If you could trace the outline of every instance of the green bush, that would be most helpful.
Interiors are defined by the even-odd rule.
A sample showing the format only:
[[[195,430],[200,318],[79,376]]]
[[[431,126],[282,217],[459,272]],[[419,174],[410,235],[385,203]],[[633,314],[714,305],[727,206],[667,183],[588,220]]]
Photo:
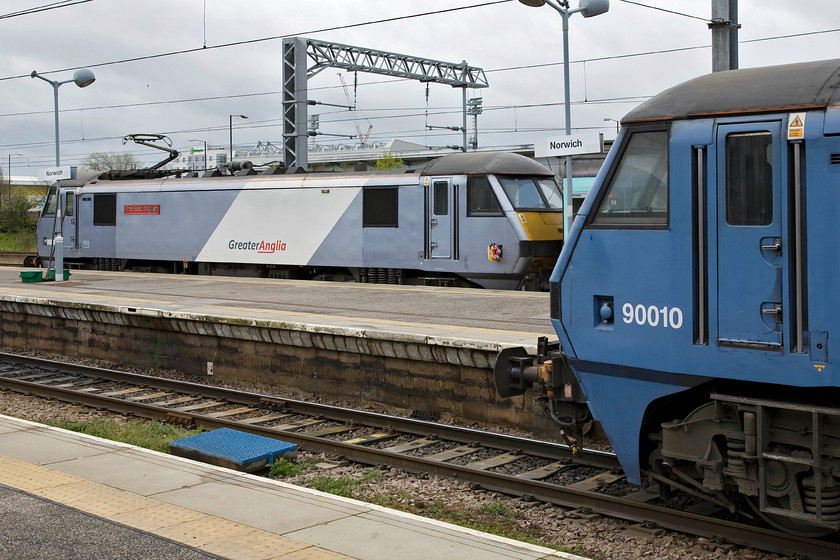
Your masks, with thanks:
[[[389,152],[385,152],[376,160],[376,169],[379,170],[401,169],[404,165],[403,159]]]
[[[162,452],[168,452],[170,441],[194,435],[196,431],[163,423],[158,421],[135,420],[125,423],[121,423],[105,418],[94,418],[90,420],[68,420],[63,418],[48,422],[57,427],[90,435],[101,438],[124,442],[133,445]]]
[[[10,199],[3,201],[2,207],[0,207],[0,232],[5,233],[23,233],[34,232],[36,228],[36,223],[28,219],[27,212],[30,207],[30,203],[26,195],[22,193],[17,192],[12,194]]]
[[[334,478],[327,476],[318,476],[310,481],[311,486],[315,489],[321,491],[344,497],[352,497],[352,490],[357,486],[361,485],[361,481],[352,479],[347,475]]]
[[[27,252],[33,254],[37,252],[37,247],[35,235],[31,232],[21,233],[4,233],[0,232],[0,252]]]
[[[279,458],[273,462],[269,470],[268,476],[275,479],[280,478],[293,477],[303,473],[305,469],[298,465],[284,458]]]

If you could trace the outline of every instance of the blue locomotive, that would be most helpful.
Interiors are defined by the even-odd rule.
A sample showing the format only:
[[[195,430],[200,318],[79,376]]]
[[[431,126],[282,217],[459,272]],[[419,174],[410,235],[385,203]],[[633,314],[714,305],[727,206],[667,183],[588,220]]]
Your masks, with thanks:
[[[299,168],[268,167],[261,172],[245,164],[241,169],[215,169],[202,173],[151,169],[106,173],[84,180],[64,180],[50,190],[37,227],[38,263],[51,266],[55,259],[53,240],[62,232],[64,263],[79,268],[290,278],[343,279],[375,283],[437,283],[509,289],[545,287],[562,245],[562,195],[551,171],[528,157],[510,153],[465,153],[443,156],[414,169],[310,174]],[[141,140],[165,138],[159,135],[135,135]]]
[[[544,386],[546,410],[577,437],[573,425],[589,419],[582,402],[605,431],[631,483],[649,480],[665,488],[680,488],[733,511],[745,511],[785,530],[808,535],[840,530],[840,379],[830,355],[830,333],[840,331],[840,59],[716,73],[693,79],[657,95],[625,116],[621,131],[576,219],[550,280],[552,320],[563,352],[543,341],[537,363],[517,350],[500,355],[496,375],[501,395],[519,395],[532,381]]]

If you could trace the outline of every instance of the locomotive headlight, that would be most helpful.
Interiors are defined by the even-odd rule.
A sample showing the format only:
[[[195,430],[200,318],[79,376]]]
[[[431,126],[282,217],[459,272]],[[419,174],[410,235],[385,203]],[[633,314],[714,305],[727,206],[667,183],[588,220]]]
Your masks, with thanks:
[[[612,322],[614,313],[613,312],[613,307],[612,302],[604,301],[600,307],[599,312],[602,321],[608,323]]]

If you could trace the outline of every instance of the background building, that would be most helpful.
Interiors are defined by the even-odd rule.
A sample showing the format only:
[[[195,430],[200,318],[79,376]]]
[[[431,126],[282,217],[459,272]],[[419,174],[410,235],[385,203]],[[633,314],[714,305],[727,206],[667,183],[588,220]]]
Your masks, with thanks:
[[[191,146],[187,149],[181,152],[181,155],[167,167],[180,169],[201,170],[213,168],[226,165],[228,157],[228,149],[225,147],[214,147],[208,146],[205,154],[205,145]]]

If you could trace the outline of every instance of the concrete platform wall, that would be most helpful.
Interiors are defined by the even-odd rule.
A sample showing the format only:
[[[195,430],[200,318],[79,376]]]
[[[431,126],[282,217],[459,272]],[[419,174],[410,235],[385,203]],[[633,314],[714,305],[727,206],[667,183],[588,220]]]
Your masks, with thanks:
[[[530,430],[534,424],[531,396],[498,399],[493,384],[494,351],[428,344],[393,336],[389,339],[296,330],[274,324],[207,317],[186,318],[142,315],[138,310],[62,302],[53,304],[0,301],[0,345],[73,357],[95,359],[116,365],[168,369],[205,376],[211,363],[215,379],[288,389],[358,405],[380,404],[409,411],[418,410],[467,420],[514,426]]]

